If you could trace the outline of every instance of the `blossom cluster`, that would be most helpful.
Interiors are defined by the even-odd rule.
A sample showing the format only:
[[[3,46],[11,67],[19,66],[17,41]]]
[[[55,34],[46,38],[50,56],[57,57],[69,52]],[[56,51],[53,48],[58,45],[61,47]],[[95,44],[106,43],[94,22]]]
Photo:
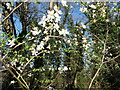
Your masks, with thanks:
[[[83,42],[83,46],[85,50],[89,50],[87,49],[90,48],[90,44],[87,38],[85,36],[82,38]]]
[[[68,29],[62,29],[60,30],[59,22],[60,22],[62,11],[60,10],[59,9],[56,4],[53,8],[53,10],[49,10],[47,11],[47,15],[43,15],[42,19],[41,20],[38,24],[42,26],[44,29],[43,34],[48,35],[47,37],[45,37],[40,41],[39,42],[37,45],[33,45],[33,46],[30,50],[32,51],[32,55],[37,55],[37,54],[39,50],[43,50],[45,45],[48,41],[50,39],[49,36],[49,35],[51,35],[57,31],[59,34],[60,35],[66,36],[65,35],[70,33],[66,30]],[[33,30],[31,30],[33,36],[39,35],[41,32],[38,27],[34,27]],[[51,45],[50,47],[50,43],[47,48],[50,49]]]
[[[54,29],[59,30],[60,27],[59,26],[58,22],[60,21],[61,17],[60,15],[62,14],[62,11],[58,9],[58,8],[55,4],[54,9],[55,10],[49,10],[47,11],[48,15],[47,16],[45,15],[44,14],[41,20],[38,24],[44,27],[45,28],[45,32],[43,32],[47,34],[48,32],[48,30],[52,29],[56,30]],[[47,24],[48,24],[50,25],[46,27]]]
[[[35,35],[33,36],[40,35],[38,34],[42,31],[38,30],[38,27],[34,27],[32,31],[31,29],[32,35]]]

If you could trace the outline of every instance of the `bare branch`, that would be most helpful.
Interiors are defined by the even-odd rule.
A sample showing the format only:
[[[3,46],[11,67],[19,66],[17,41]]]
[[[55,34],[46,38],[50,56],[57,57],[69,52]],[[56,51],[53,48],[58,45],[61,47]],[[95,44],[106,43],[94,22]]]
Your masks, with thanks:
[[[21,3],[11,11],[9,15],[4,18],[0,23],[1,24],[13,13],[16,9],[20,7],[23,3]]]
[[[8,69],[4,69],[0,70],[0,72],[8,71],[6,70]]]
[[[54,0],[51,0],[50,5],[50,9],[51,11],[54,3]]]
[[[103,65],[104,60],[105,56],[106,49],[106,45],[108,38],[108,31],[109,33],[108,26],[108,22],[106,28],[107,28],[106,37],[104,44],[103,48],[104,46],[103,50],[103,54],[100,66],[93,77],[89,85],[88,90],[90,90],[91,86],[92,86],[93,82],[98,74],[100,70]]]
[[[28,61],[23,67],[23,71],[26,67],[35,57],[44,52],[46,52],[46,50],[40,52],[35,56],[34,56],[29,60]]]
[[[29,87],[25,86],[21,81],[18,77],[17,79],[17,77],[12,71],[4,62],[2,59],[2,63],[5,67],[13,76],[19,83],[20,83],[21,87],[27,88],[25,89],[29,90]]]
[[[120,54],[115,57],[112,57],[114,58],[107,60],[109,61],[104,61],[103,64],[113,61],[117,58],[120,57]]]
[[[60,70],[54,79],[53,82],[51,82],[48,86],[44,87],[47,88],[51,86],[56,80],[58,77],[60,73]]]

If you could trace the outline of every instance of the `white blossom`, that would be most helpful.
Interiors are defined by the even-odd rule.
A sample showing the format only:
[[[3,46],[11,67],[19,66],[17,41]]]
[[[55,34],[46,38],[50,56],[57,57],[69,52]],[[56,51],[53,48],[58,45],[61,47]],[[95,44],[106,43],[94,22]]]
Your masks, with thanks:
[[[49,32],[46,30],[42,33],[47,34]]]
[[[112,56],[112,53],[110,53],[110,56]]]
[[[66,66],[62,67],[59,67],[58,70],[61,71],[67,71],[69,68]]]
[[[67,71],[68,69],[67,65],[66,67],[65,65],[63,68],[63,71]]]
[[[66,0],[61,0],[61,2],[63,6],[68,7]]]
[[[19,55],[19,57],[22,57],[22,55]]]
[[[54,9],[56,12],[57,13],[54,13],[55,18],[55,22],[59,22],[61,17],[60,16],[59,14],[62,14],[62,11],[58,9],[56,5],[55,4]]]
[[[88,11],[86,7],[80,7],[80,11],[83,12],[87,12]]]
[[[50,43],[47,48],[50,49]]]
[[[78,41],[75,41],[75,45],[78,45]]]
[[[54,8],[55,11],[59,10],[58,9],[57,5],[55,5]]]
[[[94,13],[96,10],[93,10]]]
[[[30,77],[33,75],[30,73],[27,75]]]
[[[63,69],[61,68],[60,66],[58,69],[59,71]]]
[[[82,33],[84,33],[82,29],[81,32]]]
[[[38,44],[36,49],[38,50],[40,50],[44,49],[44,46],[45,42],[43,41],[41,41],[39,45]]]
[[[36,36],[37,35],[41,32],[38,31],[31,31],[32,33],[32,35]]]
[[[59,29],[59,25],[58,24],[54,24],[54,27],[57,31]]]
[[[96,6],[92,4],[93,5],[90,5],[88,6],[94,9],[96,9]]]
[[[42,68],[42,71],[45,71],[45,68]]]
[[[33,55],[37,56],[37,52],[34,48],[34,50],[30,52],[32,52],[32,56]]]
[[[85,50],[88,50],[89,49],[91,45],[89,41],[88,43],[87,37],[84,36],[82,39],[83,39],[82,43],[83,41],[83,46]]]
[[[94,23],[98,21],[96,20],[95,18],[93,21]]]
[[[49,70],[52,71],[50,70],[54,71],[54,68],[50,67]]]
[[[47,19],[48,17],[48,21],[52,21],[55,17],[54,16],[54,10],[49,11],[51,10],[46,11],[48,12]]]
[[[10,3],[6,3],[7,9],[12,10]]]
[[[43,39],[43,40],[48,41],[50,38],[48,36]]]
[[[9,83],[13,84],[15,83],[15,82],[14,80]]]
[[[62,43],[60,40],[59,43]]]
[[[70,33],[66,30],[68,29],[61,29],[63,30],[58,32],[60,33],[58,34],[66,36],[64,35],[68,34]]]
[[[111,20],[107,19],[106,18],[106,22],[109,22]]]
[[[21,67],[17,67],[17,68],[21,73],[22,71]]]
[[[14,39],[10,40],[8,40],[9,43],[7,44],[11,47],[15,45],[14,41],[16,40]]]
[[[36,55],[35,56],[37,55],[37,50],[36,52],[35,48],[31,47],[33,48],[30,48],[30,49],[32,53],[32,55]]]
[[[79,5],[78,1],[76,4],[77,5]]]
[[[103,7],[102,9],[103,13],[106,13],[105,9]]]
[[[38,27],[34,27],[32,31],[31,29],[32,35],[34,35],[35,36],[39,34],[40,32],[39,30],[38,32]]]
[[[50,86],[49,85],[48,90],[54,90],[54,88]]]
[[[88,41],[85,39],[84,38],[83,43],[86,43]]]
[[[62,14],[62,11],[58,9],[57,4],[56,6],[55,4],[54,9],[56,12],[56,13],[61,14]]]
[[[70,7],[71,8],[73,8],[72,4]]]
[[[61,15],[62,13],[62,11],[61,10],[57,10],[56,12]]]
[[[115,26],[115,22],[111,22],[113,26],[114,24]]]
[[[67,43],[70,43],[72,41],[68,40],[67,39]]]
[[[43,16],[41,20],[38,24],[43,26],[44,28],[45,26],[45,31],[42,33],[47,34],[48,34],[48,30],[49,31],[51,35],[53,29],[53,31],[59,30],[60,27],[58,23],[59,22],[61,18],[60,14],[62,14],[61,10],[59,10],[59,9],[56,4],[54,7],[54,10],[49,10],[47,11],[48,15],[47,16]],[[46,27],[46,23],[47,23],[49,24],[50,25]],[[37,33],[35,32],[34,32],[35,34]],[[53,22],[55,23],[50,23]]]
[[[34,27],[33,30],[37,31],[38,29],[38,27]]]
[[[78,38],[74,38],[72,39],[76,41],[77,39]]]
[[[38,24],[43,26],[44,28],[46,24],[46,22],[47,20],[45,15],[44,15],[41,20]]]
[[[9,66],[10,68],[10,64],[6,64],[8,68]]]
[[[92,17],[95,18],[96,14],[93,14]]]
[[[85,48],[87,50],[89,47],[87,44]]]
[[[59,22],[61,18],[58,13],[55,13],[54,15],[56,19],[55,22]]]
[[[87,28],[85,24],[84,26],[84,23],[81,23],[81,25],[85,30]]]
[[[16,66],[16,62],[15,61],[11,61],[11,65]]]
[[[14,61],[17,62],[19,60],[15,59]]]
[[[83,47],[86,47],[85,43],[84,45],[83,43]]]

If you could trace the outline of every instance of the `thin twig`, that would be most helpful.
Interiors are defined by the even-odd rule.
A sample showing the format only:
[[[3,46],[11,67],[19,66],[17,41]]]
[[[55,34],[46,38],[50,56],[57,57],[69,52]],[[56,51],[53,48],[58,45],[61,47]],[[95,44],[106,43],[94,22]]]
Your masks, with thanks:
[[[89,30],[88,29],[84,29],[90,33],[96,38],[103,44],[104,44],[104,41],[103,41],[96,35]],[[83,27],[78,27],[68,26],[72,28],[81,29]]]
[[[51,0],[50,5],[50,9],[51,11],[54,3],[54,0]]]
[[[4,62],[2,59],[2,63],[5,67],[13,76],[20,84],[21,86],[22,87],[26,88],[28,90],[30,89],[24,85],[18,77],[17,79],[17,77],[12,71]]]
[[[107,60],[109,61],[104,61],[103,64],[113,61],[117,58],[120,57],[120,54],[115,57],[112,57],[114,58]]]
[[[91,86],[92,86],[93,82],[98,74],[103,64],[105,56],[106,49],[106,45],[108,38],[108,31],[109,33],[108,27],[108,23],[107,25],[107,29],[105,42],[104,43],[104,47],[103,45],[104,49],[103,47],[103,53],[102,60],[100,66],[93,77],[89,85],[88,90],[90,90]]]
[[[3,72],[7,70],[8,69],[4,69],[0,70],[0,72]]]
[[[14,49],[23,44],[27,42],[28,40],[29,41],[36,39],[35,37],[32,38],[27,40],[27,41],[23,41],[24,42],[20,43],[13,47],[13,49]],[[66,39],[72,40],[74,39],[63,37],[57,36],[49,35],[45,37],[53,37],[57,38]],[[38,38],[37,37],[37,39],[38,39]]]
[[[95,39],[96,38],[103,44],[104,44],[104,40],[103,42],[98,36],[93,33],[89,31],[94,37],[95,35]]]
[[[20,43],[13,47],[13,49],[14,49],[23,44],[27,42],[28,41],[30,41],[36,38],[33,38],[35,37],[32,38],[27,40],[27,41],[22,41],[24,42]]]
[[[44,88],[46,88],[50,87],[56,80],[58,77],[60,73],[60,70],[54,79],[49,85]]]
[[[50,35],[48,35],[48,37],[52,37],[65,39],[73,40],[73,39],[65,37],[56,36]]]
[[[34,56],[29,60],[28,61],[23,67],[22,69],[24,70],[26,67],[35,57],[44,52],[46,52],[46,50],[40,52],[35,56]]]
[[[16,9],[20,7],[23,3],[21,3],[11,11],[10,14],[5,17],[0,23],[1,24],[13,13]]]
[[[8,54],[10,52],[6,53],[3,57],[3,58],[0,59],[0,62],[2,62]]]
[[[23,78],[21,74],[10,64],[13,69],[18,75],[17,79],[18,78],[19,80],[19,76],[20,77],[28,89],[29,87],[27,83]]]

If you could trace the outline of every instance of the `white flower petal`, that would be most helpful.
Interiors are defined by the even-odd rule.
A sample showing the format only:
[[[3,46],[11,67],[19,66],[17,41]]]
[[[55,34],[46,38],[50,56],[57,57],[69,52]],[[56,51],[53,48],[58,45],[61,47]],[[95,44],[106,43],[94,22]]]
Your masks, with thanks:
[[[61,0],[61,2],[63,6],[68,7],[66,0]]]

